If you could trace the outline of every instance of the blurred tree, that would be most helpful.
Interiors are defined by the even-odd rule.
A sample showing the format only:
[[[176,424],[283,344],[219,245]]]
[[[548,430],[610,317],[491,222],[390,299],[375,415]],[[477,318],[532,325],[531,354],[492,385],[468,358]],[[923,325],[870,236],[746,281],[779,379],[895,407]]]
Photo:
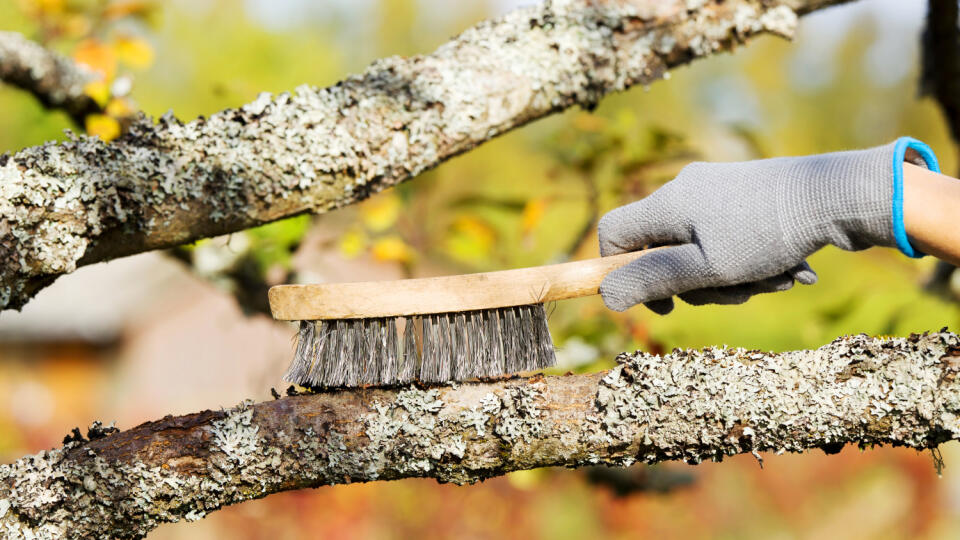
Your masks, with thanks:
[[[603,43],[598,50],[561,49],[569,35],[558,34],[545,75],[536,70],[524,74],[543,83],[516,111],[509,107],[513,82],[477,77],[433,79],[435,67],[419,67],[444,55],[381,60],[363,74],[324,91],[357,84],[385,103],[385,113],[360,118],[370,133],[384,125],[403,132],[409,143],[424,125],[418,117],[445,113],[425,147],[413,149],[428,156],[408,167],[392,135],[372,147],[322,130],[309,134],[327,145],[369,156],[385,149],[391,161],[385,177],[347,189],[341,182],[364,177],[353,167],[324,177],[336,190],[297,206],[305,170],[275,168],[279,161],[320,151],[296,146],[274,152],[292,139],[267,133],[251,153],[268,157],[249,168],[240,155],[223,161],[204,197],[215,198],[232,188],[218,173],[239,169],[248,200],[268,194],[281,210],[233,208],[235,222],[192,220],[171,239],[138,245],[139,239],[105,238],[104,243],[133,244],[79,261],[79,265],[161,245],[185,244],[175,251],[197,271],[233,293],[242,307],[254,313],[266,312],[265,289],[272,284],[307,279],[305,265],[296,263],[304,245],[319,245],[340,257],[407,276],[516,266],[592,255],[595,222],[604,209],[647,195],[691,159],[710,158],[721,145],[735,145],[749,158],[778,152],[828,149],[863,138],[863,124],[835,122],[837,117],[857,104],[867,111],[876,99],[861,93],[862,73],[842,72],[834,96],[813,89],[793,112],[808,127],[795,136],[777,113],[762,134],[746,114],[735,118],[724,133],[711,132],[700,111],[687,111],[678,94],[702,85],[707,93],[746,99],[752,91],[719,74],[734,71],[730,59],[720,59],[706,85],[670,83],[644,107],[613,96],[592,113],[572,112],[549,122],[563,122],[563,129],[531,128],[487,144],[438,170],[425,169],[530,120],[579,103],[592,110],[600,96],[622,84],[594,71],[612,46],[617,71],[632,84],[657,80],[661,70],[731,46],[760,29],[743,20],[756,3],[739,1],[722,8],[719,2],[696,2],[666,28],[689,40],[720,27],[726,37],[707,48],[652,56],[645,66],[633,72],[621,53],[650,35],[641,18],[628,20],[612,32],[624,43]],[[208,119],[183,125],[169,114],[156,125],[137,118],[131,92],[137,92],[146,110],[203,113],[252,101],[258,90],[281,88],[318,77],[320,63],[330,72],[342,71],[336,51],[325,45],[323,54],[289,55],[317,45],[308,39],[280,42],[242,22],[224,23],[235,9],[218,10],[192,28],[186,21],[170,41],[180,44],[155,55],[151,25],[159,16],[159,4],[150,2],[23,2],[19,4],[38,42],[66,53],[95,77],[83,86],[83,101],[96,107],[70,116],[91,135],[117,144],[97,147],[121,155],[154,135],[167,143],[184,131],[204,126]],[[711,343],[749,327],[762,345],[822,341],[864,320],[863,327],[890,334],[935,319],[916,315],[930,307],[896,288],[880,298],[849,290],[813,307],[794,301],[780,311],[777,330],[767,332],[770,310],[692,319],[682,313],[667,323],[632,314],[614,314],[586,301],[556,308],[551,323],[558,342],[563,344],[561,368],[581,372],[610,367],[617,352],[638,346],[657,355],[674,343]],[[242,407],[229,414],[166,420],[129,437],[153,437],[167,445],[185,429],[221,434],[205,452],[229,457],[222,470],[248,466],[235,452],[243,443],[221,427],[269,429]],[[421,28],[431,20],[415,2],[402,0],[376,3],[373,46],[378,54],[411,54],[429,45]],[[530,17],[517,27],[491,21],[463,35],[444,47],[455,51],[453,65],[512,67],[507,60],[524,60],[490,48],[488,30],[507,31],[507,44],[556,29],[555,19]],[[329,110],[284,108],[290,97],[279,96],[218,113],[224,127],[197,148],[240,147],[230,130],[275,122],[291,131],[312,115],[323,118]],[[765,47],[767,58],[745,71],[765,97],[789,92],[782,46]],[[221,502],[190,501],[132,511],[138,516],[125,526],[150,528],[157,519],[198,518]],[[844,65],[857,64],[872,30],[860,26],[838,55]],[[411,82],[422,79],[441,89],[467,93],[471,99],[446,101],[410,93]],[[489,96],[481,111],[507,114],[506,121],[475,114],[464,120],[450,103],[466,106]],[[291,483],[229,492],[227,503],[302,484],[302,478]],[[302,214],[267,224],[260,223],[310,210],[323,210],[367,198],[348,211],[315,219]],[[199,184],[207,180],[207,169],[182,170],[175,161],[172,176]],[[202,33],[219,46],[216,51],[194,50],[189,34]],[[184,91],[177,72],[184,66],[197,73],[197,87]],[[612,485],[659,486],[656,480],[639,482],[618,475]],[[88,493],[101,488],[96,478],[72,477]],[[794,2],[801,14],[836,2]],[[17,518],[21,509],[0,503],[0,520]],[[577,53],[581,61],[559,75],[552,70]],[[419,180],[375,196],[377,191],[416,174]],[[899,108],[899,126],[917,114],[905,105]],[[149,175],[130,179],[135,186],[171,176]],[[357,104],[356,94],[347,94],[337,115]],[[603,18],[573,28],[578,32],[611,22]],[[177,54],[190,58],[190,64],[163,64]],[[82,436],[69,450],[93,448]],[[881,282],[903,281],[895,268]],[[394,81],[392,74],[413,70],[408,80]],[[296,95],[325,96],[324,92],[305,88]],[[140,70],[161,64],[154,77]],[[693,13],[707,14],[687,29]],[[285,61],[310,66],[284,70]],[[476,15],[462,10],[458,18],[476,20]],[[738,451],[751,451],[748,443],[735,442]],[[231,236],[190,241],[225,232]],[[20,155],[0,157],[5,166]],[[247,66],[237,62],[244,57],[256,58]],[[7,58],[0,47],[0,73]],[[176,199],[170,207],[197,201]],[[737,109],[722,102],[717,109]],[[556,101],[538,102],[546,94]]]

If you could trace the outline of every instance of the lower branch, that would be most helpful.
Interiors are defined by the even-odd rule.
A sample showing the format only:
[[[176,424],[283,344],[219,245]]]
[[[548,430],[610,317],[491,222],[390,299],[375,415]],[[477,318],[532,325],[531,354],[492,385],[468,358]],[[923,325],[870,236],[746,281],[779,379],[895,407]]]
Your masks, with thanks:
[[[862,335],[839,338],[818,350],[775,353],[726,348],[679,350],[661,357],[639,352],[619,355],[617,368],[596,374],[520,378],[446,385],[433,388],[357,389],[296,396],[255,404],[248,401],[233,409],[166,418],[89,441],[77,440],[0,467],[0,530],[8,537],[62,538],[99,537],[138,538],[163,522],[198,519],[223,506],[287,490],[344,483],[426,476],[463,485],[516,470],[548,466],[621,465],[679,460],[694,463],[747,452],[800,452],[815,448],[836,453],[844,444],[931,447],[960,436],[960,337],[946,331],[880,340]]]
[[[46,107],[64,110],[77,125],[83,126],[85,115],[101,111],[100,106],[83,91],[87,83],[96,80],[96,75],[82,66],[63,56],[25,38],[20,34],[13,32],[0,32],[0,81],[16,86],[31,93]]]

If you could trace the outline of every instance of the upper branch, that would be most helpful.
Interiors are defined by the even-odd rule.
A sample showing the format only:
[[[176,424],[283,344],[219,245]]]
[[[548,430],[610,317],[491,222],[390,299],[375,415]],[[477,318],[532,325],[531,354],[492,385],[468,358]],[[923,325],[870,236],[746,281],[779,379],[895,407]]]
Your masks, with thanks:
[[[266,94],[240,109],[231,109],[184,124],[168,115],[155,124],[143,117],[124,136],[109,145],[88,137],[25,149],[0,161],[0,308],[18,308],[55,277],[84,264],[235,231],[306,211],[321,212],[351,203],[415,175],[510,129],[573,105],[594,106],[603,95],[660,78],[669,68],[732,46],[762,31],[791,36],[798,14],[846,0],[607,0],[559,0],[518,10],[469,29],[429,55],[377,60],[363,73],[324,89],[306,86],[272,97]]]
[[[880,444],[926,448],[960,437],[960,340],[954,333],[943,331],[906,338],[874,339],[863,335],[841,338],[817,350],[776,354],[725,348],[680,351],[660,357],[638,352],[619,356],[620,366],[603,373],[453,384],[432,388],[358,389],[299,396],[155,421],[96,440],[75,442],[0,467],[0,529],[10,538],[142,537],[162,522],[197,519],[223,506],[285,490],[353,482],[430,476],[444,482],[469,483],[515,470],[564,465],[653,463],[675,459],[694,463],[746,452],[798,452],[818,447],[833,453],[849,442],[865,446]]]
[[[84,92],[85,85],[97,78],[95,74],[69,59],[27,39],[15,32],[0,32],[0,81],[19,87],[31,93],[46,107],[64,110],[78,125],[83,125],[83,119],[88,114],[101,111],[100,106]]]

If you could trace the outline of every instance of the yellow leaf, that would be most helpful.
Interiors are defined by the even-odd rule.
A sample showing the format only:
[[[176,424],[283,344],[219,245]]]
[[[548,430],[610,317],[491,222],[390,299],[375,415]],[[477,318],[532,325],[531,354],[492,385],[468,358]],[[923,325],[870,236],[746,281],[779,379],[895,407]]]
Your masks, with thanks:
[[[84,14],[71,14],[63,17],[61,26],[64,37],[71,38],[78,38],[89,34],[92,26],[92,22],[90,18]]]
[[[366,250],[368,243],[368,239],[363,230],[355,229],[346,232],[340,237],[339,248],[341,253],[347,258],[354,258],[360,255]]]
[[[108,85],[102,81],[94,81],[86,84],[84,87],[84,93],[92,99],[99,105],[102,107],[108,103],[110,96],[110,90]]]
[[[154,60],[154,50],[150,43],[140,38],[134,37],[119,37],[114,42],[114,47],[118,59],[125,64],[137,69],[145,69],[151,66]]]
[[[52,15],[64,12],[65,0],[28,0],[26,8],[31,12],[41,15]]]
[[[531,199],[525,205],[521,217],[521,230],[524,235],[530,235],[542,220],[547,204],[546,200],[542,199]]]
[[[361,218],[368,229],[374,232],[381,232],[391,227],[397,220],[402,209],[402,203],[399,197],[392,193],[384,193],[365,202],[360,208]]]
[[[506,475],[509,483],[515,488],[522,490],[530,490],[541,484],[543,479],[544,469],[533,469],[529,470],[515,471]]]
[[[135,112],[129,101],[123,98],[114,98],[109,101],[105,108],[105,112],[110,116],[116,118],[123,118],[131,115]]]
[[[116,55],[113,48],[107,46],[98,40],[93,38],[88,38],[79,43],[73,53],[73,57],[77,62],[85,65],[95,72],[100,73],[107,83],[112,80],[116,72],[117,62]]]
[[[374,244],[371,251],[373,255],[377,260],[385,262],[409,262],[413,256],[413,251],[398,235],[392,235],[378,239]]]
[[[488,256],[496,239],[496,233],[488,223],[479,218],[472,216],[460,216],[454,222],[445,244],[448,254],[456,259],[468,262],[480,262]]]
[[[86,117],[85,122],[85,126],[88,134],[99,136],[103,141],[108,142],[116,138],[120,135],[120,126],[116,119],[109,116],[97,114],[91,114]]]

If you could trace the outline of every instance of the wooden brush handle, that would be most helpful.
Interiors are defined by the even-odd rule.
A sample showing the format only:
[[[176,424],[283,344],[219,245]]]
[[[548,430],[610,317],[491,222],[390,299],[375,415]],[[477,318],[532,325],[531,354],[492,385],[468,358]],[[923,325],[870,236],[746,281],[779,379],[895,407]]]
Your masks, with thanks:
[[[478,310],[541,303],[598,294],[600,284],[607,273],[628,263],[652,250],[646,250],[611,256],[558,264],[483,273],[389,281],[287,285],[274,286],[267,293],[274,318],[280,320],[311,320],[389,317]]]

